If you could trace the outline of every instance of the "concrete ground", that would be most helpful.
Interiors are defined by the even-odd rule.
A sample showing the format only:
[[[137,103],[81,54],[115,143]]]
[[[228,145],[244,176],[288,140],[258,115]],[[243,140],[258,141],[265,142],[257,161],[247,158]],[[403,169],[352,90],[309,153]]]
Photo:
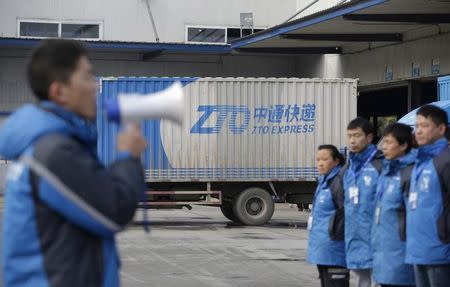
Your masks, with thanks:
[[[286,204],[278,204],[272,220],[266,226],[258,227],[239,226],[226,219],[217,207],[194,206],[194,210],[150,210],[151,230],[149,234],[145,233],[141,226],[132,226],[118,236],[118,242],[122,264],[121,273],[122,287],[159,286],[163,287],[182,286],[190,287],[263,286],[278,286],[282,287],[297,286],[307,287],[320,286],[315,267],[305,263],[307,242],[306,220],[309,213],[300,212]],[[138,213],[135,218],[140,221],[142,214]]]
[[[121,276],[123,286],[135,287],[146,286],[190,286],[194,287],[213,286],[287,286],[320,286],[315,266],[310,266],[305,262],[307,242],[306,221],[308,213],[300,212],[286,204],[278,204],[273,218],[267,226],[257,227],[239,226],[228,221],[221,213],[219,208],[195,206],[193,210],[150,210],[149,213],[152,223],[150,234],[145,234],[141,227],[134,226],[119,236],[119,247],[122,259],[122,269]],[[141,219],[141,215],[137,214],[137,220]]]

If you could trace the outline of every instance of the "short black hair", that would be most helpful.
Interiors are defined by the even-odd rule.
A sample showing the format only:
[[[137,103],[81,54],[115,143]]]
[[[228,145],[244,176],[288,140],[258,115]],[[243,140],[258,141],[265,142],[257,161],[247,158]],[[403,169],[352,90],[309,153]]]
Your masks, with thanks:
[[[345,164],[345,158],[334,145],[328,144],[323,144],[325,145],[320,145],[318,148],[318,150],[329,150],[333,160],[337,160],[339,161],[339,165],[342,166]]]
[[[48,100],[48,90],[51,83],[55,81],[66,83],[69,81],[71,74],[75,71],[80,58],[83,56],[87,56],[87,50],[81,42],[73,40],[55,39],[43,40],[37,49],[33,53],[27,68],[27,74],[29,83],[32,90],[36,97],[41,100]]]
[[[436,106],[428,104],[423,106],[419,108],[416,114],[431,119],[431,121],[438,126],[442,124],[446,126],[446,129],[448,129],[447,124],[448,126],[448,117],[446,112],[442,109]]]
[[[446,131],[445,136],[448,141],[450,141],[450,126],[447,126],[447,127]]]
[[[383,137],[390,135],[394,137],[400,145],[407,144],[407,148],[404,152],[408,153],[414,145],[413,136],[413,130],[410,126],[400,123],[395,123],[388,125],[383,132]]]
[[[370,121],[367,120],[367,119],[360,117],[358,117],[350,121],[347,127],[347,130],[353,130],[359,128],[361,128],[365,135],[373,134],[374,131],[373,126]]]

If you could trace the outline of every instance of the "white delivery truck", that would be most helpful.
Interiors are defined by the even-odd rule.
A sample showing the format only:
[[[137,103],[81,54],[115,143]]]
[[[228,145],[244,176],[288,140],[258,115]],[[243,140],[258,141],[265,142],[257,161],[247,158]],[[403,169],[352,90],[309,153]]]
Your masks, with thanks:
[[[344,150],[346,143],[346,124],[356,116],[357,98],[357,79],[247,78],[183,78],[117,77],[113,78],[100,78],[98,101],[98,115],[97,122],[99,134],[98,149],[102,160],[108,165],[115,157],[115,139],[119,127],[107,121],[103,106],[120,93],[150,94],[165,89],[177,80],[182,83],[186,99],[184,125],[179,126],[171,122],[155,120],[143,122],[142,128],[148,143],[148,147],[142,158],[148,185],[147,199],[142,202],[142,207],[187,206],[194,204],[219,205],[224,215],[231,220],[249,225],[262,225],[270,219],[274,210],[274,199],[282,199],[292,203],[311,202],[317,177],[315,166],[315,153],[320,144],[333,144]]]

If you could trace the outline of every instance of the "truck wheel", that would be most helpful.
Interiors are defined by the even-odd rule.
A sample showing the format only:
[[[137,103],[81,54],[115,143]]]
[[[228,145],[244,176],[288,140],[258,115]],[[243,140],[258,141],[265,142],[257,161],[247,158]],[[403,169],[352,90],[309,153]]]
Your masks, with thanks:
[[[238,195],[233,203],[233,209],[234,213],[241,223],[248,225],[261,225],[265,224],[269,220],[270,220],[274,212],[274,203],[272,198],[270,194],[265,190],[261,188],[253,187],[254,188],[249,188],[243,191]]]
[[[221,211],[226,218],[234,222],[235,222],[239,223],[239,221],[235,215],[233,211],[231,202],[223,201],[222,200],[222,204],[220,207]]]

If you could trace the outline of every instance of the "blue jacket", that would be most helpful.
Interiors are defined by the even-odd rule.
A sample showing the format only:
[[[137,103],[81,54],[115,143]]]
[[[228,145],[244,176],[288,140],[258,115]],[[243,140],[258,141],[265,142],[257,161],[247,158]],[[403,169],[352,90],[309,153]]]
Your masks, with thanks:
[[[345,171],[344,178],[345,210],[345,235],[346,257],[347,267],[350,269],[367,269],[372,268],[371,232],[375,205],[375,198],[377,182],[381,165],[380,159],[381,155],[374,145],[369,145],[365,150],[358,154],[350,153],[349,164]],[[355,198],[355,191],[357,195]]]
[[[443,138],[432,144],[420,147],[418,151],[418,156],[411,177],[411,181],[409,195],[407,205],[407,231],[406,254],[406,263],[420,265],[450,264],[450,244],[443,242],[439,236],[440,232],[438,225],[440,219],[444,212],[443,195],[450,192],[449,182],[450,176],[450,152],[448,148],[447,140]]]
[[[320,265],[339,266],[346,267],[345,256],[345,248],[344,241],[335,241],[330,238],[329,231],[330,221],[335,213],[336,211],[336,205],[333,199],[332,192],[330,185],[332,180],[339,180],[338,175],[341,167],[337,166],[328,175],[319,177],[319,183],[314,196],[312,212],[311,211],[312,223],[308,241],[308,263]]]
[[[404,189],[407,189],[407,184],[403,184],[411,177],[399,172],[406,167],[411,166],[404,170],[411,172],[411,167],[414,163],[416,158],[416,150],[412,150],[411,152],[404,156],[397,159],[383,161],[383,169],[378,181],[376,200],[376,210],[372,230],[373,266],[373,276],[376,282],[380,284],[395,285],[415,285],[413,266],[405,264],[405,241],[401,240],[400,232],[402,232],[405,222],[404,223],[405,200],[406,194]],[[379,215],[376,214],[379,210]]]
[[[109,168],[103,167],[96,157],[96,131],[94,125],[50,102],[46,102],[39,106],[27,104],[10,116],[0,129],[0,155],[16,162],[9,167],[6,186],[2,236],[3,285],[7,287],[26,286],[119,286],[118,268],[119,262],[115,242],[115,233],[119,231],[132,219],[144,183],[141,163],[125,154]]]

